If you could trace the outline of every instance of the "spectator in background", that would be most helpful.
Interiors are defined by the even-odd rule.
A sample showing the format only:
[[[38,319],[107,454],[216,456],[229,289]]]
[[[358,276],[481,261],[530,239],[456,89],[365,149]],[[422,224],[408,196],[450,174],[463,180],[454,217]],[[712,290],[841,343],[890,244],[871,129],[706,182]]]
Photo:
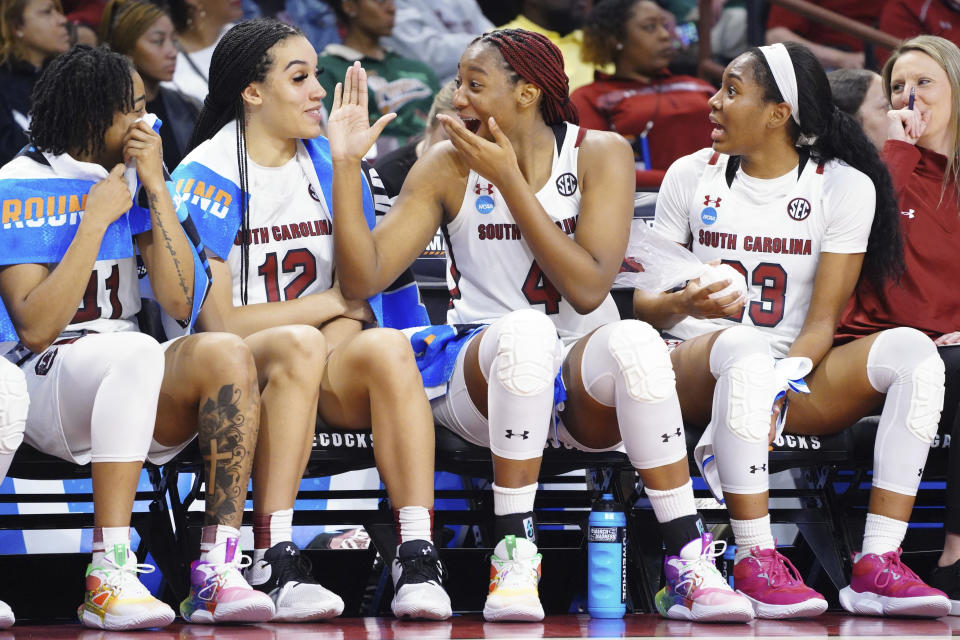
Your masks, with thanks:
[[[1,0],[0,5],[0,166],[10,161],[28,141],[26,132],[29,126],[30,95],[44,63],[50,58],[69,49],[70,45],[66,19],[57,0]]]
[[[667,13],[652,0],[600,0],[589,14],[584,27],[584,60],[599,66],[614,63],[614,72],[611,76],[597,70],[595,81],[575,91],[571,97],[579,112],[581,126],[593,129],[616,131],[628,139],[634,151],[638,186],[659,186],[666,170],[672,162],[709,144],[712,125],[707,118],[710,112],[708,100],[716,91],[713,86],[695,77],[671,75],[667,68],[674,53],[671,35],[666,26]]]
[[[744,0],[712,0],[713,26],[711,30],[711,50],[713,55],[729,61],[736,57],[748,47],[747,32],[747,11]],[[696,26],[699,16],[697,0],[660,0],[659,4],[675,17],[678,28],[685,32],[689,30],[696,34]]]
[[[880,75],[872,71],[861,69],[839,69],[828,73],[834,104],[841,110],[854,117],[876,148],[881,151],[888,136],[889,123],[887,113],[890,108],[890,104],[884,92]]]
[[[523,0],[521,4],[521,12],[516,18],[498,29],[523,29],[544,35],[560,49],[564,60],[564,69],[568,77],[571,92],[593,81],[594,66],[582,60],[583,34],[581,29],[587,9],[587,2],[583,0]],[[610,67],[603,70],[611,73]]]
[[[200,105],[195,99],[180,92],[160,85],[161,81],[169,81],[173,78],[177,60],[176,37],[171,19],[159,6],[145,0],[110,0],[103,14],[100,29],[100,39],[113,50],[129,57],[143,80],[146,100],[146,111],[157,115],[163,123],[160,131],[165,166],[172,172],[185,154],[186,147],[200,111]]]
[[[960,0],[887,0],[880,15],[878,28],[883,31],[900,39],[904,39],[923,34],[940,36],[960,46]],[[877,48],[878,64],[884,64],[890,55],[890,51],[884,48]]]
[[[332,107],[336,83],[342,81],[348,67],[359,60],[367,72],[368,78],[370,121],[375,122],[383,114],[395,112],[398,116],[389,123],[376,145],[376,156],[392,151],[423,131],[432,100],[439,87],[436,76],[430,68],[421,62],[403,57],[387,49],[381,41],[392,33],[396,11],[393,0],[331,0],[331,4],[346,28],[342,44],[330,44],[324,50],[318,60],[319,80],[325,91],[324,106],[328,113]]]
[[[795,42],[807,46],[826,69],[845,68],[865,68],[864,43],[854,36],[836,31],[782,7],[774,5],[770,10],[767,23],[766,40],[767,44],[782,42]],[[820,0],[819,6],[873,27],[879,17],[883,3],[876,0]]]
[[[860,282],[844,311],[837,333],[838,342],[899,325],[918,329],[934,340],[945,367],[945,395],[939,427],[941,433],[951,433],[955,444],[960,438],[960,425],[957,421],[960,386],[960,298],[948,280],[960,270],[960,258],[955,243],[960,234],[960,124],[960,48],[944,38],[924,35],[908,40],[895,50],[883,69],[883,89],[893,106],[887,117],[888,138],[883,147],[883,157],[892,177],[900,212],[899,221],[906,269],[898,284],[889,283],[880,293]],[[944,550],[930,578],[930,585],[945,592],[951,601],[951,615],[960,615],[960,454],[954,445],[949,451]],[[908,108],[911,91],[915,92],[914,109]]]
[[[383,44],[400,55],[420,61],[431,67],[441,81],[445,82],[456,75],[460,54],[474,38],[492,29],[493,25],[483,14],[475,0],[395,0],[397,11],[392,35],[384,39]]]
[[[208,91],[208,76],[210,63],[215,46],[224,33],[237,21],[241,19],[243,8],[240,0],[170,0],[169,10],[178,38],[178,55],[173,78],[166,86],[191,96],[201,102],[205,99]]]
[[[71,32],[71,45],[84,44],[95,47],[99,44],[97,33],[103,10],[106,4],[106,0],[62,0],[61,5],[69,23],[68,27]]]

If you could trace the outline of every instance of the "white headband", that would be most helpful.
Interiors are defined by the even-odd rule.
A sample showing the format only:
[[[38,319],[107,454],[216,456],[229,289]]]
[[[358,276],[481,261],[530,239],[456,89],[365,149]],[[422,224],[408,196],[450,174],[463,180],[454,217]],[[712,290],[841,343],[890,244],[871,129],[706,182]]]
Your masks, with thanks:
[[[789,53],[783,43],[777,43],[771,45],[759,47],[765,58],[770,68],[777,86],[786,103],[791,107],[791,115],[796,123],[800,125],[798,98],[798,90],[795,72]]]

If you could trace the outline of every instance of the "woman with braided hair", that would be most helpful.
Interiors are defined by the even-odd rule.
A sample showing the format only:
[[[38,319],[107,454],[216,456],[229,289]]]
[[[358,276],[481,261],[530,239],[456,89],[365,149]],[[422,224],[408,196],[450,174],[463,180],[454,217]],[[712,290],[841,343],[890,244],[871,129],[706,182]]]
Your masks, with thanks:
[[[193,148],[172,175],[177,193],[192,213],[210,256],[214,282],[199,322],[203,331],[224,331],[241,336],[252,351],[261,384],[261,420],[264,427],[254,463],[254,561],[246,575],[251,584],[274,597],[280,620],[302,620],[341,614],[344,602],[316,583],[291,540],[292,508],[312,446],[317,417],[332,428],[353,430],[373,428],[377,466],[396,511],[399,545],[392,569],[396,592],[391,606],[398,617],[445,619],[451,615],[450,601],[442,585],[444,572],[431,538],[432,528],[434,425],[409,343],[399,331],[382,327],[362,330],[361,322],[381,321],[384,302],[378,295],[368,301],[345,298],[334,278],[331,193],[332,166],[326,140],[320,136],[323,90],[315,76],[317,53],[299,30],[269,18],[241,22],[225,34],[212,55],[209,92],[189,146]],[[357,188],[373,218],[372,193],[357,183]],[[285,365],[297,357],[300,364],[294,369]]]
[[[686,586],[688,619],[746,621],[753,617],[749,602],[732,591],[714,567],[713,557],[723,549],[705,532],[694,504],[674,377],[666,347],[654,329],[636,320],[621,321],[609,291],[622,261],[632,218],[634,173],[631,147],[617,134],[578,128],[559,49],[544,37],[526,30],[494,31],[474,40],[461,57],[454,101],[459,117],[439,116],[451,141],[432,145],[412,168],[392,209],[371,234],[362,218],[358,184],[360,159],[391,116],[368,125],[364,70],[357,65],[349,70],[343,87],[337,89],[328,128],[334,165],[334,196],[337,203],[335,254],[343,292],[350,298],[378,292],[415,258],[440,227],[446,239],[451,304],[447,323],[411,333],[437,421],[472,443],[490,448],[494,462],[495,547],[484,614],[487,621],[540,620],[545,615],[538,595],[540,565],[533,509],[542,452],[546,444],[599,452],[623,447],[643,480],[668,548],[667,583]]]

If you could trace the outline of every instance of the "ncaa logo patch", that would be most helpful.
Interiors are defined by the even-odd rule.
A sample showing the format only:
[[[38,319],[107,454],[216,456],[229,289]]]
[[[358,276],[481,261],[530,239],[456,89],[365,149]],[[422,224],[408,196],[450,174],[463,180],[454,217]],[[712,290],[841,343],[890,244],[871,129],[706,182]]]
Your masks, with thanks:
[[[481,214],[488,214],[492,212],[495,204],[493,198],[488,195],[483,195],[476,198],[475,203],[476,210]]]
[[[564,196],[571,196],[577,191],[578,183],[576,176],[569,172],[563,174],[556,179],[556,185],[559,193]]]
[[[798,196],[790,201],[787,207],[787,212],[790,218],[797,221],[801,221],[805,219],[810,215],[812,208],[808,200]]]
[[[718,214],[717,210],[713,207],[708,206],[703,209],[700,214],[701,220],[705,225],[710,225],[714,224],[717,220]]]

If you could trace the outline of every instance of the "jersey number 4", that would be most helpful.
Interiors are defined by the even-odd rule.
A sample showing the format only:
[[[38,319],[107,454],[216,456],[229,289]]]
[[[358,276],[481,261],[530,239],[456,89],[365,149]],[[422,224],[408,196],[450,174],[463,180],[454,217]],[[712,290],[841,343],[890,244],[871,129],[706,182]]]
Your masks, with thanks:
[[[544,314],[557,314],[559,310],[559,304],[562,297],[560,293],[534,260],[521,288],[530,305],[544,304]]]
[[[267,253],[264,262],[258,269],[258,274],[263,277],[267,302],[275,302],[296,299],[316,280],[317,273],[316,260],[314,256],[308,249],[301,248],[288,251],[280,263],[280,267],[285,274],[300,272],[283,290],[281,295],[278,268],[278,256],[276,252]]]
[[[723,264],[728,264],[740,272],[753,287],[759,287],[760,291],[759,300],[754,300],[748,303],[748,314],[754,326],[774,327],[783,319],[785,308],[785,294],[787,286],[787,273],[780,264],[764,262],[757,265],[751,275],[740,261],[730,260],[723,260]],[[730,318],[742,323],[745,308],[737,315]]]

